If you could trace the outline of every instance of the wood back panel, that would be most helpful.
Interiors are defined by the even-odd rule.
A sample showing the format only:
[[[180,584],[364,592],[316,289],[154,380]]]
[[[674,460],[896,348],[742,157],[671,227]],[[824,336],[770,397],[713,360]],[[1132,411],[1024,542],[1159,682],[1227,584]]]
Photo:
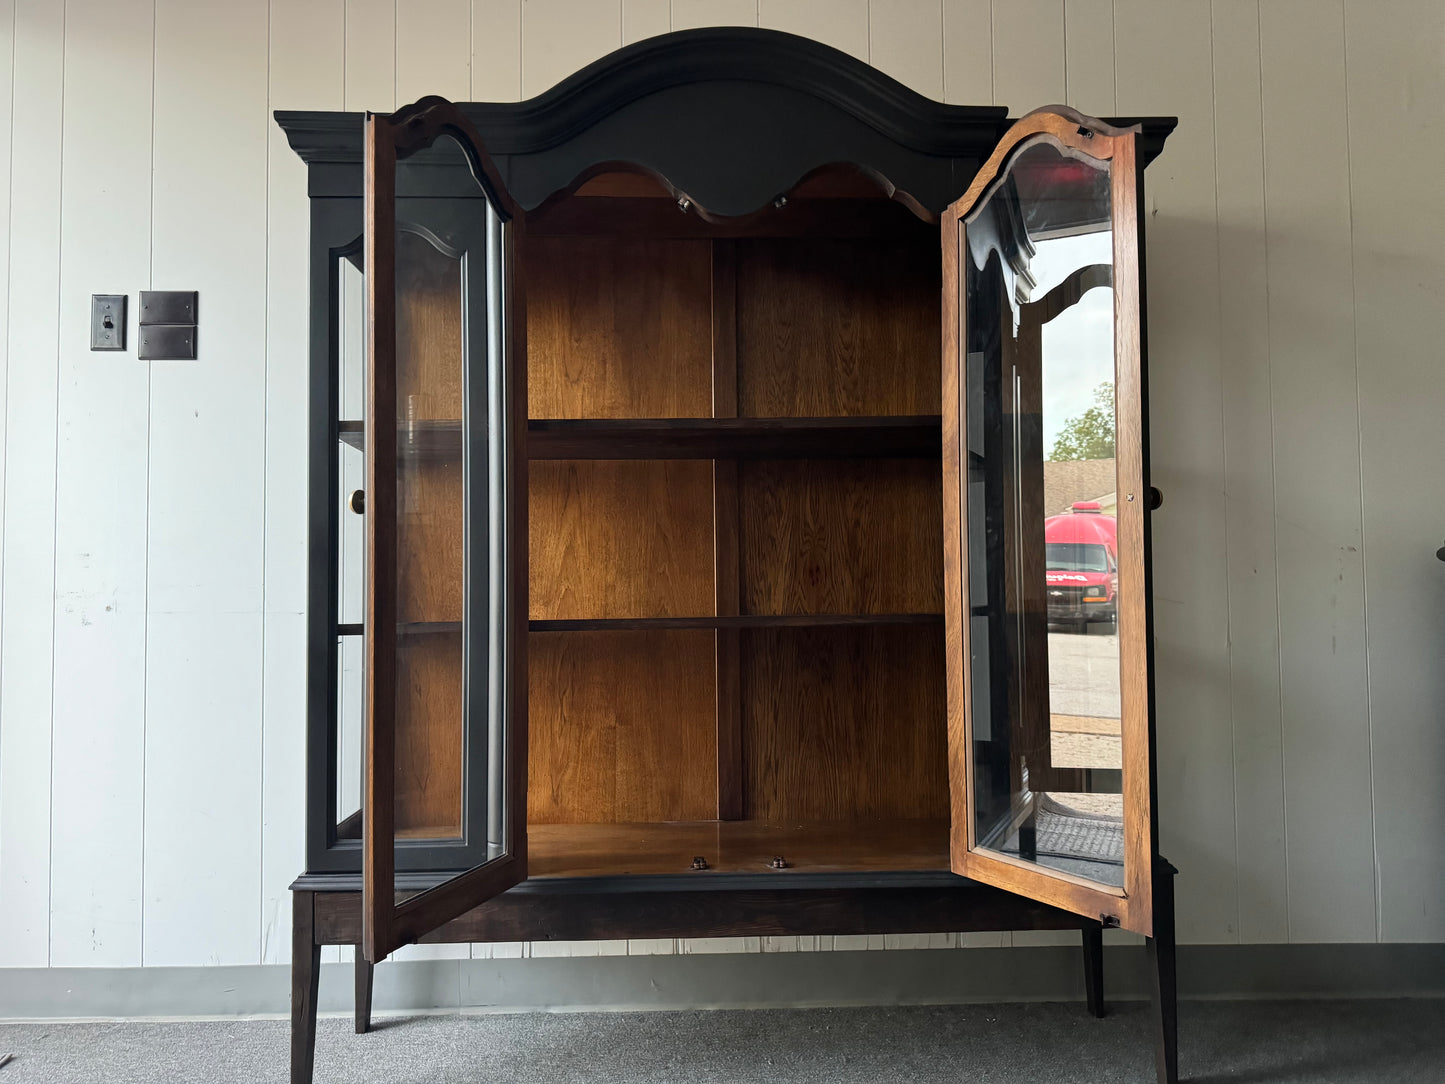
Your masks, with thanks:
[[[708,240],[653,240],[619,237],[530,237],[526,271],[528,278],[529,415],[534,418],[602,418],[707,417],[711,415],[711,252]]]
[[[859,627],[749,630],[741,637],[746,817],[767,820],[927,819],[948,817],[945,692],[942,628],[934,626]]]
[[[396,670],[397,711],[395,741],[395,828],[398,838],[460,838],[462,820],[464,727],[463,722],[462,635],[458,631],[398,636]]]
[[[911,460],[797,460],[747,461],[739,464],[739,490],[742,612],[754,614],[828,613],[942,613],[942,584],[940,464],[934,460]]]
[[[687,616],[711,613],[714,607],[712,473],[709,461],[602,461],[537,461],[530,465],[530,612],[532,619]]]
[[[529,824],[709,819],[716,815],[716,737],[714,725],[714,637],[709,630],[566,633],[532,633],[529,642],[530,742],[528,812]]]
[[[931,230],[923,240],[754,239],[737,241],[737,334],[739,413],[745,417],[934,414],[940,410],[939,335],[940,275],[936,235]]]

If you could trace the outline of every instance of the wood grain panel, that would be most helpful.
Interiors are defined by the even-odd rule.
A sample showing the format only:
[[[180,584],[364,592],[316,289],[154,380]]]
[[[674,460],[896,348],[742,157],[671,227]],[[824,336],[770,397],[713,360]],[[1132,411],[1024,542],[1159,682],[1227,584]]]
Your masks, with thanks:
[[[530,616],[535,619],[666,616],[693,616],[713,612],[713,522],[711,461],[549,461],[530,464]]]
[[[864,461],[802,460],[798,461],[752,461],[739,464],[742,612],[762,614],[942,612],[941,469],[938,460],[884,460]],[[934,380],[939,375],[934,357]]]
[[[438,250],[428,241],[413,233],[399,232],[396,242],[397,303],[396,308],[396,372],[398,425],[402,427],[413,421],[452,420],[462,417],[462,388],[461,263]]]
[[[945,818],[948,814],[943,630],[936,626],[896,626],[884,628],[830,628],[748,631],[741,635],[741,656],[745,781],[745,816],[766,820],[796,820]]]
[[[530,873],[534,877],[676,874],[692,872],[692,859],[703,856],[710,873],[763,873],[783,876],[803,872],[946,870],[948,825],[946,819],[770,823],[766,821],[697,821],[678,823],[575,824],[534,824],[529,831]],[[787,866],[775,870],[772,858],[782,856]]]
[[[395,751],[395,828],[397,835],[412,838],[455,838],[461,835],[462,811],[462,757],[464,748],[462,693],[462,640],[459,632],[397,637]]]
[[[411,464],[399,474],[397,540],[398,622],[461,621],[464,601],[463,544],[464,530],[462,468],[460,461]]]
[[[529,638],[529,714],[530,736],[528,817],[532,832],[540,824],[703,819],[716,812],[716,736],[714,722],[714,634],[709,631],[668,631],[664,632],[600,632],[532,634]]]
[[[705,240],[642,240],[606,237],[538,237],[530,239],[528,255],[529,416],[540,418],[589,417],[597,418],[708,417],[711,413],[711,245]]]
[[[832,416],[856,414],[935,414],[939,412],[939,315],[940,275],[936,232],[930,229],[916,239],[876,240],[754,239],[737,243],[737,330],[739,413],[745,416]]]

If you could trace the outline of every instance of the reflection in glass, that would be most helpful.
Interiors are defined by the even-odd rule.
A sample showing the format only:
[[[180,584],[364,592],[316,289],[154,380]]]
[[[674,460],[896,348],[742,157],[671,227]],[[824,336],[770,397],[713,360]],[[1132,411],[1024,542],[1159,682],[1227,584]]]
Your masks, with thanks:
[[[502,763],[498,748],[503,720],[501,554],[489,543],[501,537],[505,511],[499,474],[502,463],[500,293],[500,222],[473,178],[460,145],[446,137],[397,165],[395,417],[396,453],[395,829],[398,842],[465,839],[473,865],[505,851],[504,824],[485,813],[501,803],[502,781],[487,772]],[[433,192],[440,183],[452,199],[408,199],[408,194]],[[469,838],[468,826],[486,818],[488,839]]]
[[[1116,496],[1111,206],[1108,163],[1063,151],[1047,137],[1037,137],[1017,151],[1005,175],[965,223],[967,516],[974,832],[976,847],[1115,887],[1123,885]]]

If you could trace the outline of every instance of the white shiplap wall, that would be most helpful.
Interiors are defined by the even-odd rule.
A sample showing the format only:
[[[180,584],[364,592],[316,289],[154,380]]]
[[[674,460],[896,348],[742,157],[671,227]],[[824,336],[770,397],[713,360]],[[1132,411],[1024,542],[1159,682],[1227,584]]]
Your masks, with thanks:
[[[1427,0],[466,0],[0,0],[0,148],[5,260],[0,265],[3,547],[0,592],[0,966],[114,966],[272,963],[289,959],[289,881],[302,865],[306,200],[304,170],[269,117],[272,108],[388,110],[429,92],[479,100],[528,97],[618,45],[672,29],[737,22],[814,35],[943,100],[1028,108],[1060,99],[1094,114],[1178,114],[1181,125],[1148,179],[1154,477],[1168,498],[1155,526],[1162,843],[1178,866],[1181,933],[1189,942],[1445,941],[1439,825],[1445,824],[1445,568],[1433,556],[1445,532],[1445,427],[1441,426],[1445,211],[1436,189],[1445,169],[1445,7]],[[87,350],[89,294],[199,288],[203,296],[200,361],[148,363]],[[537,946],[543,952],[773,951],[1037,942],[1021,934],[924,938],[787,938]]]

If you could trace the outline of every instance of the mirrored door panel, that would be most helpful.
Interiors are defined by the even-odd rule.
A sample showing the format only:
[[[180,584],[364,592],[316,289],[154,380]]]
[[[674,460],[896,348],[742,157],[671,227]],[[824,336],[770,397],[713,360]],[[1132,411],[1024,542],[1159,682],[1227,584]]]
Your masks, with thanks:
[[[955,869],[1087,914],[1148,931],[1149,784],[1142,471],[1133,135],[1063,112],[1044,111],[1021,120],[945,223],[945,255],[950,267],[954,396],[945,404],[946,438],[957,442],[947,489],[952,523],[950,623],[957,645],[950,690],[953,729]]]

